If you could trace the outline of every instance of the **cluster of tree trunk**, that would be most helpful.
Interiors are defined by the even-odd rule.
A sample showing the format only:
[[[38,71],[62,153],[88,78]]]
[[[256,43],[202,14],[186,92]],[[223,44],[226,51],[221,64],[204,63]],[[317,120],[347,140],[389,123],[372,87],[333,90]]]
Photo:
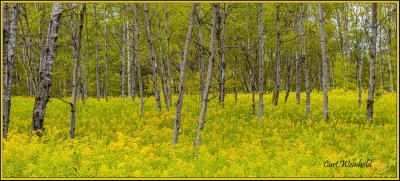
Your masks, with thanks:
[[[194,3],[191,7],[189,23],[179,69],[179,85],[176,89],[177,94],[176,111],[172,144],[177,144],[178,140],[185,87],[186,68],[190,58],[190,44],[195,41],[198,53],[200,84],[200,112],[195,142],[195,150],[200,147],[201,133],[205,124],[210,91],[213,86],[214,63],[218,57],[218,67],[216,78],[219,102],[223,110],[225,106],[225,96],[230,87],[224,84],[230,79],[236,80],[239,75],[245,93],[252,93],[251,107],[254,115],[256,110],[255,94],[258,86],[258,122],[262,120],[264,108],[264,94],[273,80],[273,105],[278,105],[281,88],[286,90],[285,103],[287,102],[292,86],[292,76],[295,72],[295,83],[296,101],[300,106],[302,81],[304,81],[305,95],[305,119],[310,119],[310,100],[311,90],[319,84],[323,92],[323,113],[325,121],[329,121],[328,96],[329,83],[334,88],[334,76],[332,62],[328,57],[325,27],[324,4],[318,3],[319,27],[321,47],[321,55],[316,65],[311,64],[310,52],[306,55],[306,37],[307,5],[300,4],[293,28],[295,32],[294,44],[290,54],[281,50],[287,40],[282,35],[288,28],[286,23],[282,26],[281,4],[276,4],[275,29],[272,36],[276,36],[276,51],[272,50],[265,52],[266,31],[263,25],[264,7],[262,3],[258,4],[258,38],[253,39],[253,17],[251,12],[252,6],[248,4],[248,17],[249,37],[238,38],[242,45],[228,47],[229,37],[229,15],[234,6],[216,3],[212,4],[212,23],[210,29],[210,41],[209,50],[205,48],[203,31],[205,23],[201,13],[202,7],[200,3]],[[57,48],[58,31],[63,7],[61,3],[53,3],[45,45],[41,27],[45,17],[43,11],[39,18],[38,49],[39,55],[35,57],[35,52],[32,44],[34,35],[30,30],[25,4],[13,3],[11,19],[9,3],[4,3],[4,44],[4,54],[3,138],[7,138],[10,118],[12,81],[17,83],[18,93],[20,81],[17,70],[14,71],[16,59],[16,46],[21,45],[23,67],[29,95],[36,95],[32,119],[32,133],[41,136],[44,129],[44,121],[47,102],[51,97],[50,91],[52,86],[53,66]],[[379,23],[377,19],[378,8],[376,3],[372,3],[372,11],[371,26],[369,26],[368,16],[363,16],[360,21],[355,9],[356,27],[366,35],[371,28],[371,36],[368,40],[365,35],[356,34],[355,50],[355,74],[359,94],[358,103],[362,106],[362,75],[365,50],[365,44],[369,43],[370,66],[369,71],[369,83],[367,103],[367,119],[372,122],[376,73],[375,66],[378,45],[380,56],[379,71],[381,90],[384,86],[383,63],[385,59],[383,52],[386,52],[389,75],[389,91],[394,92],[391,59],[391,27],[382,28],[378,31]],[[153,39],[152,26],[152,18],[148,4],[142,4],[146,29],[153,90],[157,110],[162,111],[160,89],[162,93],[167,111],[172,107],[172,84],[170,42],[169,17],[167,5],[163,5],[165,17],[165,31],[163,36],[161,17],[158,6],[154,5],[154,17],[157,28],[157,34]],[[140,30],[137,4],[125,4],[122,10],[122,35],[120,49],[121,60],[118,64],[120,72],[120,84],[121,98],[125,99],[125,88],[128,96],[135,102],[138,87],[140,106],[140,115],[144,116],[144,84],[142,78],[140,54]],[[69,20],[69,31],[71,38],[73,64],[71,102],[63,101],[69,104],[71,108],[69,138],[74,139],[77,107],[77,100],[80,94],[83,104],[88,96],[89,66],[89,34],[86,2],[76,5],[68,4]],[[109,21],[106,6],[103,7],[103,20],[104,32],[95,31],[95,86],[97,101],[103,96],[108,102],[109,90],[109,59],[107,49],[111,48],[107,28]],[[339,31],[339,44],[349,64],[351,60],[349,33],[349,18],[337,16],[338,28],[344,24],[344,33]],[[246,62],[240,64],[235,53],[231,69],[227,65],[230,48],[241,48]],[[102,33],[104,40],[104,66],[99,61],[99,37]],[[96,4],[93,4],[93,25],[98,28]],[[193,39],[193,29],[196,23],[198,28],[197,40]],[[237,85],[233,83],[232,89],[237,103]],[[132,22],[126,16],[131,9],[133,13]],[[349,11],[350,7],[346,5],[337,11]],[[17,39],[18,26],[21,37],[19,45]],[[84,27],[87,39],[82,44]],[[60,94],[63,86],[59,79]],[[286,76],[281,83],[283,71]],[[258,78],[256,65],[258,58]],[[105,76],[101,70],[103,66],[105,70]],[[44,8],[36,5],[39,11]],[[159,45],[158,53],[154,46]],[[157,84],[160,77],[161,87]],[[268,56],[268,63],[263,59]],[[101,82],[102,76],[106,81]],[[39,62],[34,60],[39,57]]]

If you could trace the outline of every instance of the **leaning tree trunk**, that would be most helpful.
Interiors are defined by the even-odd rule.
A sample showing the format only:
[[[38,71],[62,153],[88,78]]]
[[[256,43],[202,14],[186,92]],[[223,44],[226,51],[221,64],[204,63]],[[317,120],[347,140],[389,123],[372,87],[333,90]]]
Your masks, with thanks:
[[[180,121],[181,111],[183,101],[184,91],[184,84],[186,68],[186,63],[188,59],[188,57],[192,32],[194,24],[194,19],[196,7],[196,4],[193,4],[192,7],[191,13],[189,26],[185,44],[182,62],[180,68],[180,83],[178,91],[179,91],[178,96],[177,104],[176,105],[176,115],[174,127],[174,134],[172,142],[173,146],[174,145],[178,142],[178,137],[180,125]]]
[[[276,62],[276,72],[275,87],[275,91],[273,97],[274,102],[273,102],[275,106],[278,105],[279,96],[280,90],[281,79],[280,77],[281,73],[280,62],[280,53],[281,49],[280,28],[280,4],[278,4],[277,7],[276,25],[277,33],[277,37]]]
[[[3,109],[4,113],[3,118],[3,138],[7,138],[10,114],[11,104],[11,91],[12,83],[13,71],[15,64],[15,58],[16,36],[18,25],[20,3],[15,3],[12,8],[13,10],[10,24],[8,24],[8,12],[9,12],[8,8],[8,4],[4,4],[4,14],[6,14],[4,17],[4,23],[7,23],[4,28],[5,32],[6,40],[6,44],[5,48],[7,48],[6,55],[5,64],[5,77],[3,105]]]
[[[292,58],[293,57],[289,56],[286,62],[287,62],[286,65],[286,89],[285,102],[286,104],[291,90],[292,78],[292,72],[291,68],[292,64]],[[294,53],[294,46],[292,49]]]
[[[324,116],[324,120],[329,122],[328,107],[328,67],[326,51],[326,43],[324,25],[324,18],[322,5],[320,2],[318,5],[319,9],[320,25],[321,40],[322,54],[322,61],[323,69],[322,74],[323,84],[323,88]]]
[[[306,120],[308,120],[310,112],[310,92],[308,72],[306,57],[305,46],[305,32],[304,13],[304,7],[302,3],[300,9],[301,13],[301,17],[300,15],[301,23],[301,28],[302,40],[301,59],[304,66],[305,87],[306,89]]]
[[[375,71],[376,50],[377,32],[377,3],[373,3],[372,8],[372,26],[371,24],[372,31],[372,35],[370,45],[370,67],[369,88],[368,92],[367,109],[366,114],[368,122],[372,122],[373,116],[374,97],[374,93],[375,85],[374,87],[375,81],[375,76],[376,78]]]
[[[205,70],[204,55],[204,40],[202,30],[202,24],[203,24],[201,16],[201,3],[199,3],[198,6],[197,14],[198,28],[199,43],[200,57],[200,98],[202,101],[202,97],[204,92],[204,74]]]
[[[32,131],[35,132],[38,136],[42,136],[42,131],[44,131],[44,119],[47,102],[48,102],[50,97],[49,92],[51,87],[52,81],[52,72],[55,54],[57,49],[57,42],[59,25],[62,11],[62,3],[54,3],[52,8],[52,12],[51,16],[48,30],[45,51],[43,53],[41,61],[40,61],[42,65],[40,71],[40,78],[38,90],[38,94],[36,98],[33,110],[32,125]]]
[[[218,21],[220,5],[218,4],[213,4],[213,8],[214,10],[212,23],[210,39],[210,58],[209,58],[207,74],[206,83],[203,96],[202,95],[201,108],[199,122],[197,131],[196,136],[195,145],[195,149],[196,151],[199,147],[200,143],[200,138],[201,140],[200,134],[203,128],[204,128],[206,111],[207,110],[208,96],[211,84],[212,78],[212,74],[214,63],[214,56],[215,52],[214,47],[214,42],[216,35],[216,28]]]
[[[153,41],[151,29],[151,24],[149,20],[147,4],[144,4],[145,21],[146,21],[148,36],[148,41],[150,52],[151,61],[153,85],[154,86],[153,89],[156,101],[156,106],[158,111],[161,111],[161,106],[159,92],[158,84],[157,79],[157,61],[155,55]]]
[[[168,106],[171,107],[172,105],[172,101],[171,84],[171,79],[170,64],[171,66],[170,58],[169,41],[168,24],[168,13],[166,4],[164,4],[165,18],[165,25],[166,43],[166,51],[167,69],[167,92],[169,97],[168,101],[169,100]]]
[[[72,47],[74,59],[74,68],[72,86],[72,100],[70,106],[71,106],[70,127],[69,135],[72,140],[75,136],[75,129],[76,107],[76,102],[78,91],[78,83],[77,78],[78,80],[79,58],[79,54],[81,51],[82,43],[81,45],[82,34],[83,20],[86,9],[86,4],[82,4],[82,5],[78,27],[77,37],[76,38],[73,16],[72,4],[69,4],[70,16],[70,25],[71,37],[73,48]]]
[[[263,4],[260,3],[259,6],[258,22],[259,36],[259,104],[258,117],[258,121],[260,122],[262,117],[263,111],[263,97],[264,77],[264,39],[262,22],[263,10]]]
[[[134,35],[133,42],[132,42],[134,46],[133,54],[136,64],[137,71],[138,77],[139,88],[140,106],[140,114],[141,118],[144,114],[144,111],[143,90],[141,73],[140,60],[140,52],[139,48],[140,44],[139,37],[139,29],[137,17],[137,8],[136,4],[133,5],[133,9],[134,17],[133,15],[134,31]]]
[[[169,111],[169,97],[167,89],[167,80],[165,72],[165,67],[163,57],[162,41],[161,30],[161,24],[159,19],[159,15],[157,10],[157,6],[155,4],[154,8],[156,16],[157,32],[157,37],[159,42],[159,46],[160,56],[159,56],[161,67],[160,66],[161,72],[161,76],[162,90],[167,111]]]

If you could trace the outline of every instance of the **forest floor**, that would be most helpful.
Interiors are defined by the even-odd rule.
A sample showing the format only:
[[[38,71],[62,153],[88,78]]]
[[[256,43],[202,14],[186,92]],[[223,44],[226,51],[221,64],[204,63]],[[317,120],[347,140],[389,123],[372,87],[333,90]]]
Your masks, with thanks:
[[[271,94],[264,95],[264,114],[261,122],[257,121],[257,111],[252,115],[250,94],[239,94],[236,104],[232,94],[226,95],[225,109],[221,109],[217,98],[211,100],[208,110],[199,150],[194,154],[194,143],[200,109],[199,96],[184,95],[179,142],[175,147],[171,146],[175,114],[175,106],[167,112],[164,105],[162,112],[156,112],[154,97],[145,98],[145,115],[141,119],[139,115],[139,100],[109,98],[109,102],[92,98],[87,99],[84,105],[79,100],[77,107],[76,137],[73,141],[68,138],[70,109],[69,105],[57,99],[51,99],[47,107],[45,118],[45,131],[42,140],[34,137],[30,140],[31,123],[34,97],[12,97],[9,140],[2,140],[2,177],[396,177],[397,163],[397,126],[396,93],[386,93],[376,98],[374,108],[374,121],[367,124],[365,115],[366,107],[365,102],[366,92],[363,96],[364,105],[358,106],[358,94],[352,91],[332,90],[329,94],[329,124],[323,120],[323,109],[322,92],[311,92],[311,112],[309,121],[305,121],[305,95],[302,94],[301,105],[297,105],[294,91],[289,95],[288,103],[283,102],[284,93],[281,94],[278,106],[273,106]],[[372,159],[371,167],[343,167],[341,161],[364,162]],[[338,163],[337,167],[327,167],[327,163]]]

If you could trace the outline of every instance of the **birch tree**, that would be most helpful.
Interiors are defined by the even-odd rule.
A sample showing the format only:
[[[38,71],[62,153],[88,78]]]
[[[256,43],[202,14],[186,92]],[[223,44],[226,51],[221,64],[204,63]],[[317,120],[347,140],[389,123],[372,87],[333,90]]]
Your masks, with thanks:
[[[225,32],[226,26],[226,8],[224,3],[223,6],[223,10],[222,15],[220,14],[219,18],[217,31],[217,35],[219,58],[219,102],[223,109],[224,107],[224,93],[225,73],[225,38],[226,30]]]
[[[10,20],[8,20],[9,7],[8,4],[4,4],[4,18],[5,46],[6,50],[4,62],[4,86],[3,109],[3,138],[7,138],[8,129],[9,125],[10,118],[11,100],[11,90],[12,86],[13,70],[15,66],[16,52],[15,53],[16,43],[16,35],[18,26],[20,3],[14,3],[12,9],[12,16]]]
[[[99,102],[100,98],[100,90],[99,75],[100,77],[99,72],[99,68],[98,55],[99,51],[98,40],[98,34],[96,30],[96,87],[97,99]],[[97,27],[96,12],[96,4],[93,4],[94,12],[94,26]]]
[[[159,57],[161,73],[160,75],[161,79],[163,96],[164,96],[164,100],[166,107],[167,110],[169,110],[169,97],[167,89],[167,80],[165,71],[165,67],[163,57],[163,47],[162,49],[163,40],[161,34],[161,25],[159,17],[159,14],[157,10],[157,6],[155,4],[154,8],[156,16],[157,32],[157,36],[159,43],[159,53],[160,53]]]
[[[168,12],[166,4],[164,4],[165,20],[165,25],[166,47],[166,51],[167,69],[167,92],[169,97],[168,101],[169,100],[168,106],[171,107],[172,105],[172,101],[171,84],[171,73],[170,68],[171,64],[170,59],[169,39],[168,20]]]
[[[178,99],[176,105],[176,115],[174,127],[174,134],[172,144],[175,145],[178,141],[178,137],[180,125],[181,108],[182,108],[184,92],[184,86],[186,67],[186,63],[188,59],[189,50],[194,22],[196,7],[197,5],[194,3],[192,6],[189,25],[185,43],[183,57],[182,62],[180,68],[180,82],[178,91],[179,91],[178,95]]]
[[[275,89],[273,97],[273,102],[275,106],[278,104],[280,89],[281,79],[280,77],[281,73],[280,63],[281,41],[280,36],[281,32],[280,27],[280,4],[278,4],[277,7],[276,25],[277,33],[277,40],[276,59],[276,68],[275,85]]]
[[[204,81],[205,73],[204,75],[205,70],[204,53],[204,39],[202,29],[202,24],[203,24],[201,16],[201,3],[198,3],[197,17],[198,25],[198,30],[199,44],[200,62],[200,100],[204,100],[202,98],[204,91]]]
[[[389,92],[393,92],[394,90],[392,67],[391,58],[391,49],[390,51],[391,43],[391,31],[390,27],[386,27],[386,45],[388,65],[389,79]]]
[[[137,14],[137,5],[135,4],[133,4],[133,10],[134,16],[133,14],[134,32],[134,36],[132,44],[134,45],[133,54],[136,64],[137,71],[138,77],[139,88],[140,106],[140,115],[142,116],[144,115],[144,111],[143,90],[142,80],[141,73],[140,53],[139,44],[140,46],[139,35],[138,17]]]
[[[323,8],[321,3],[319,3],[318,6],[319,10],[320,26],[321,41],[322,53],[322,61],[323,69],[322,73],[323,85],[323,91],[324,113],[324,119],[325,121],[329,121],[328,108],[328,68],[326,50],[326,42],[324,25],[324,21]]]
[[[368,96],[367,105],[366,116],[368,121],[372,123],[373,117],[374,95],[375,88],[374,83],[375,85],[375,77],[376,79],[375,70],[376,52],[377,32],[377,3],[373,3],[372,6],[372,20],[371,31],[372,33],[370,45],[370,66],[369,83]]]
[[[44,50],[40,61],[42,65],[40,71],[40,78],[38,90],[38,94],[36,98],[33,110],[32,123],[32,131],[36,133],[38,136],[42,136],[42,132],[44,131],[44,120],[47,102],[48,102],[50,97],[49,93],[52,83],[52,74],[54,59],[57,48],[57,42],[59,26],[62,10],[62,3],[54,3],[52,9],[52,13],[50,19],[46,41],[45,52]]]
[[[217,27],[220,8],[220,4],[213,4],[212,6],[214,11],[213,15],[211,31],[210,40],[210,56],[208,64],[207,76],[206,81],[204,92],[202,98],[201,104],[201,108],[199,122],[197,132],[196,131],[195,150],[199,149],[200,144],[200,140],[201,138],[200,134],[204,127],[205,121],[206,109],[207,111],[208,96],[211,84],[212,78],[212,74],[214,63],[214,57],[215,53],[214,46],[214,42],[216,35],[216,29]]]
[[[107,14],[106,7],[104,7],[104,23],[103,21],[104,25],[104,44],[105,60],[105,67],[106,71],[105,80],[105,97],[107,103],[108,101],[108,83],[109,85],[108,78],[108,62],[107,45],[108,47],[107,40],[107,20],[106,16]]]
[[[261,3],[260,2],[259,7],[258,21],[259,37],[259,104],[258,117],[258,121],[260,122],[262,117],[263,111],[263,97],[264,77],[264,42],[263,27],[262,23],[263,11],[263,4]]]
[[[126,36],[125,16],[125,8],[123,8],[122,13],[122,25],[123,29],[122,44],[121,61],[120,77],[121,85],[121,93],[122,101],[124,100],[125,94],[125,60]]]
[[[77,96],[78,92],[78,81],[79,57],[79,53],[81,52],[82,44],[81,42],[82,38],[82,31],[84,15],[86,10],[86,4],[84,3],[81,8],[80,16],[77,33],[76,33],[75,29],[75,25],[73,17],[73,9],[72,4],[68,4],[70,13],[70,29],[72,45],[73,46],[72,51],[74,59],[74,65],[72,87],[72,100],[70,104],[71,108],[70,123],[70,128],[69,135],[72,140],[75,136],[76,103]]]
[[[308,72],[306,56],[305,47],[305,32],[304,13],[304,7],[302,3],[300,6],[300,11],[301,15],[300,16],[302,40],[301,57],[301,61],[304,66],[304,76],[305,80],[306,96],[306,120],[308,119],[310,112],[310,89]]]
[[[154,47],[151,29],[151,24],[149,20],[148,9],[147,4],[144,4],[143,6],[144,8],[145,20],[147,28],[148,36],[148,42],[150,51],[151,63],[152,74],[153,84],[153,91],[155,96],[156,102],[156,106],[158,111],[161,111],[161,105],[160,101],[159,90],[157,80],[157,61],[155,56]]]

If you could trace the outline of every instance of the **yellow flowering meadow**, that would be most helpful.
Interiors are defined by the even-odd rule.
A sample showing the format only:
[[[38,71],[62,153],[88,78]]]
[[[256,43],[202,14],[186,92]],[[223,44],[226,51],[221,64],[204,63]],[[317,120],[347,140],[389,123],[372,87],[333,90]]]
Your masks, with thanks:
[[[2,177],[396,177],[397,163],[396,145],[397,140],[396,93],[387,93],[376,97],[374,109],[374,123],[367,123],[365,114],[366,104],[358,106],[358,93],[350,91],[334,90],[329,92],[329,107],[330,123],[323,121],[323,108],[322,93],[315,92],[311,93],[311,111],[309,121],[305,120],[304,93],[300,105],[296,104],[295,93],[291,93],[287,103],[280,97],[278,106],[272,106],[272,94],[265,95],[263,120],[259,123],[251,110],[251,95],[240,94],[236,104],[232,94],[226,95],[225,109],[221,109],[217,99],[211,99],[207,113],[205,127],[203,131],[200,149],[194,153],[194,143],[200,108],[199,95],[185,95],[182,112],[179,142],[175,147],[171,146],[175,113],[175,106],[168,111],[163,106],[162,112],[156,111],[154,97],[145,98],[145,116],[140,118],[138,100],[111,98],[107,101],[88,98],[85,103],[78,102],[77,110],[76,137],[73,141],[68,138],[70,109],[68,105],[56,99],[51,99],[47,107],[45,118],[45,130],[43,138],[30,137],[31,121],[34,98],[22,97],[13,97],[12,102],[9,138],[2,141]],[[342,167],[341,161],[364,162],[371,159],[371,167]],[[326,161],[330,163],[339,162],[338,167],[326,167]],[[363,98],[365,103],[366,93]]]

